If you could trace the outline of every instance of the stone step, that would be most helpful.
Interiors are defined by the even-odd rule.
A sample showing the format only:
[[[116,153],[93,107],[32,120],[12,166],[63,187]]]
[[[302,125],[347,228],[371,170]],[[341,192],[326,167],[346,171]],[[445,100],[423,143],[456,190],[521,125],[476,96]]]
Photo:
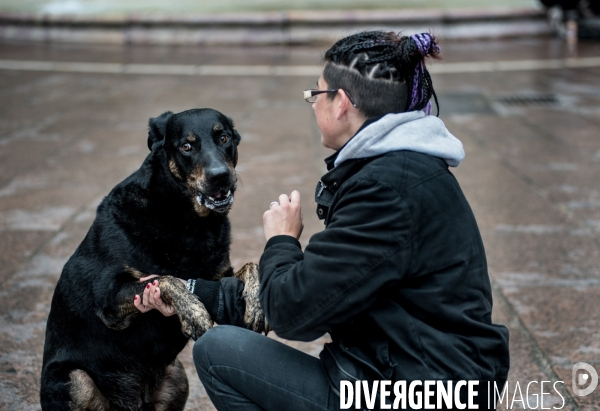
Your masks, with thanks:
[[[160,14],[66,15],[11,13],[0,13],[0,40],[112,44],[210,45],[217,44],[238,44],[256,45],[279,44],[291,45],[300,44],[329,44],[338,39],[353,32],[372,29],[388,30],[408,34],[430,31],[442,39],[469,39],[541,36],[551,34],[543,10],[534,8],[478,8],[474,9],[434,9],[303,11],[226,13],[188,15]]]

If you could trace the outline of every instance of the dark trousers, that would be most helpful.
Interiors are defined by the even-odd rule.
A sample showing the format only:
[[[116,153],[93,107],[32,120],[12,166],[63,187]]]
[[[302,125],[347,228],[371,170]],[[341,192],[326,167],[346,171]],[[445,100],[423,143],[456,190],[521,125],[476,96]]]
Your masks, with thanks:
[[[339,398],[332,390],[320,360],[260,334],[235,326],[220,325],[209,330],[195,342],[193,352],[194,360],[199,377],[214,405],[219,411],[260,410],[272,411],[319,410],[339,410]]]

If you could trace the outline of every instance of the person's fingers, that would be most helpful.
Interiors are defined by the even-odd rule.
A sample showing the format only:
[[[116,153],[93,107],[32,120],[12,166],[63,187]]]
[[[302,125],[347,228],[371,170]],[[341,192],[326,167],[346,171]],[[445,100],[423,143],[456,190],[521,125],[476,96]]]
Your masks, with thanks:
[[[151,285],[149,284],[148,283],[144,289],[142,297],[142,303],[144,306],[148,306],[150,305],[149,300],[149,292]]]
[[[144,277],[140,278],[139,282],[143,282],[145,281],[155,277],[159,277],[159,275],[155,274],[151,274],[151,275]]]
[[[160,297],[160,289],[157,287],[155,291],[155,299],[157,306],[158,304],[158,309],[163,315],[167,316],[171,316],[175,314],[176,313],[175,308],[171,305],[165,303]]]
[[[134,302],[133,302],[135,307],[140,311],[144,312],[144,308],[141,303],[141,297],[140,299],[139,295],[135,295],[134,298]]]
[[[155,305],[159,306],[163,305],[163,302],[161,298],[160,297],[160,290],[157,286],[154,290],[154,299]]]
[[[300,206],[300,194],[297,190],[293,190],[290,196],[290,201],[291,205],[296,206]]]
[[[155,302],[155,298],[156,292],[155,294],[156,286],[156,282],[152,282],[150,287],[148,291],[149,296],[148,297],[149,304],[153,307],[157,308],[156,300]]]
[[[135,295],[134,298],[134,305],[137,309],[143,313],[144,313],[150,310],[152,308],[149,308],[143,305],[141,297],[139,295]]]
[[[289,205],[290,199],[289,201],[289,197],[285,194],[281,194],[279,197],[279,204],[281,207],[285,207],[285,206]]]
[[[165,316],[171,316],[175,314],[175,310],[173,306],[165,304],[159,308],[159,311]]]

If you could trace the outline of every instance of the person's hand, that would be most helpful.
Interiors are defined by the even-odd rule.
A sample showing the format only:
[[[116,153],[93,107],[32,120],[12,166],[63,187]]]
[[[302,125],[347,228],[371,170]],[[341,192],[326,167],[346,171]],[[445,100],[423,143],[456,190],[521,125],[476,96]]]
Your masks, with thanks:
[[[175,308],[171,305],[165,303],[160,297],[160,290],[158,286],[158,281],[155,280],[151,283],[147,284],[141,297],[139,295],[135,295],[134,300],[134,305],[140,312],[144,313],[154,309],[156,309],[166,317],[176,314]],[[141,278],[139,282],[143,282],[159,275],[154,274],[149,276]],[[185,280],[179,279],[185,284]]]
[[[297,239],[300,237],[303,229],[302,215],[300,201],[300,193],[294,189],[289,198],[286,194],[279,195],[279,203],[273,202],[270,207],[263,215],[263,222],[265,237],[267,241],[272,237],[278,235],[290,235]]]

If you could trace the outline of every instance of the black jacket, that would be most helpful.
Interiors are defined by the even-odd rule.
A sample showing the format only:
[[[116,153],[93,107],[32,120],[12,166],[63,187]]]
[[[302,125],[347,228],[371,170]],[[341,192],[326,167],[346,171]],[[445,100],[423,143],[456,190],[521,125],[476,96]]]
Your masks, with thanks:
[[[320,354],[335,390],[341,379],[444,380],[506,380],[509,367],[508,330],[491,322],[492,298],[483,243],[473,213],[455,178],[441,159],[410,151],[398,151],[371,158],[345,161],[323,176],[316,189],[317,214],[326,223],[326,229],[314,235],[303,253],[298,240],[288,236],[276,236],[269,240],[260,261],[261,303],[271,326],[279,336],[289,339],[309,341],[329,332],[333,340]]]

